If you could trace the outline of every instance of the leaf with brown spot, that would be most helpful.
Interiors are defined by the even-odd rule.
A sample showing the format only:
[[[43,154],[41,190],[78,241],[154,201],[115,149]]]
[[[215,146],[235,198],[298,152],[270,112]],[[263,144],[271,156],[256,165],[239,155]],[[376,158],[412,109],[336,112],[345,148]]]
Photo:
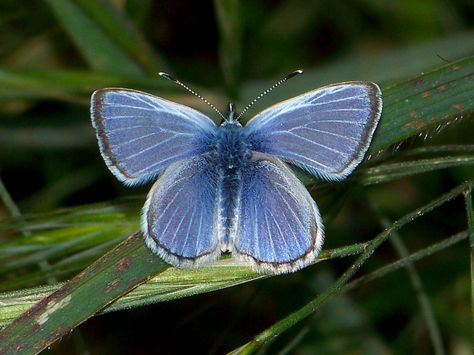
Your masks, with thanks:
[[[0,353],[30,353],[35,349],[42,349],[69,331],[154,275],[168,267],[147,249],[140,235],[136,234],[94,263],[80,274],[64,285],[51,288],[56,291],[25,312],[0,332]],[[474,111],[474,82],[465,78],[472,78],[474,71],[474,56],[460,60],[455,64],[456,70],[452,70],[452,65],[444,66],[422,75],[390,86],[382,86],[384,105],[383,115],[370,150],[377,151],[387,148],[436,125],[448,124],[461,115],[467,116]],[[218,281],[204,291],[210,291],[254,279],[260,277],[247,270],[239,279],[231,282],[218,282],[223,276],[215,276]],[[46,321],[40,325],[35,321],[48,309],[50,302],[59,303],[68,296],[72,297],[66,307],[49,308],[50,312]],[[183,275],[192,276],[192,272],[180,273],[169,279],[168,285],[183,286]],[[421,93],[436,90],[436,100],[424,100]],[[213,278],[213,272],[205,269],[193,271],[204,277]],[[144,303],[138,295],[136,298],[128,301],[131,306]],[[163,300],[163,298],[148,296],[148,302]],[[196,279],[190,276],[189,289],[192,290]],[[462,111],[458,111],[455,107],[457,103],[462,104]],[[194,290],[183,295],[187,296],[201,291]],[[109,286],[110,292],[102,292]],[[168,299],[177,295],[167,295]],[[116,278],[120,282],[115,285]],[[410,114],[416,117],[415,121]]]
[[[396,84],[386,88],[382,85],[383,100],[384,104],[382,116],[371,146],[371,151],[378,151],[389,147],[439,124],[444,124],[461,116],[466,117],[474,112],[474,82],[465,79],[474,75],[474,57],[468,57],[458,61],[454,64],[445,65],[422,75]],[[434,100],[425,100],[427,91],[436,99]],[[413,117],[417,118],[416,125],[411,124]]]
[[[43,299],[4,328],[0,333],[0,354],[29,354],[34,349],[39,352],[70,331],[119,297],[125,294],[157,273],[164,271],[168,266],[153,254],[146,246],[140,233],[136,233],[127,239],[56,291]],[[123,260],[129,260],[128,267],[117,271],[116,264],[123,264]],[[89,302],[83,302],[86,298]],[[103,292],[104,288],[108,292]]]

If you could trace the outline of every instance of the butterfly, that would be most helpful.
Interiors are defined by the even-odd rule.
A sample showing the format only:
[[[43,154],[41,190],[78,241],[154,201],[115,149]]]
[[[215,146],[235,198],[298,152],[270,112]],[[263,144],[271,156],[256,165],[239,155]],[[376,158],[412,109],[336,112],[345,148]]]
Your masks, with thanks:
[[[296,271],[312,263],[319,254],[324,238],[324,228],[318,208],[312,197],[287,164],[301,168],[317,178],[330,181],[341,180],[348,176],[363,159],[372,139],[382,111],[382,98],[380,89],[375,83],[354,81],[334,84],[310,91],[265,109],[242,126],[234,106],[230,103],[228,114],[219,126],[207,116],[192,108],[139,91],[120,88],[108,88],[95,91],[91,98],[91,117],[103,159],[113,174],[126,185],[138,185],[157,179],[147,197],[142,213],[141,228],[147,246],[168,263],[178,267],[195,267],[218,259],[222,252],[231,252],[234,257],[248,263],[258,272],[278,274]],[[197,96],[193,91],[177,80],[164,73],[161,75],[180,84]],[[289,75],[274,86],[299,73],[299,71]]]

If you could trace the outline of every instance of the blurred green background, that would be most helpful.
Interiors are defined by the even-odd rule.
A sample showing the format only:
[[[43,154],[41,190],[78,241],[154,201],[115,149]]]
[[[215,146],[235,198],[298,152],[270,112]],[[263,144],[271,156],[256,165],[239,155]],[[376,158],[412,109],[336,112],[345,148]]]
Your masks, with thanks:
[[[117,86],[142,90],[196,107],[218,121],[215,113],[182,89],[156,75],[165,70],[195,89],[223,111],[230,99],[241,108],[281,77],[298,68],[306,71],[266,97],[247,113],[246,119],[270,104],[324,84],[352,80],[372,80],[386,88],[418,74],[474,54],[474,3],[470,0],[445,0],[261,1],[43,0],[22,1],[2,0],[0,4],[0,176],[5,188],[25,218],[8,219],[13,212],[6,202],[0,204],[0,242],[17,245],[8,267],[0,265],[2,292],[48,283],[48,273],[35,274],[38,264],[15,266],[14,257],[29,255],[28,244],[16,242],[37,232],[76,224],[75,213],[104,222],[104,234],[81,245],[47,257],[50,265],[65,265],[49,282],[67,280],[137,228],[139,213],[150,185],[131,189],[123,187],[107,169],[101,157],[90,122],[88,108],[90,93],[99,88]],[[415,264],[440,334],[433,342],[413,282],[402,269],[335,299],[315,315],[285,333],[261,352],[308,354],[471,353],[470,273],[469,248],[466,240]],[[295,274],[262,280],[211,293],[98,316],[79,326],[80,339],[67,335],[46,353],[138,354],[153,353],[223,353],[238,347],[328,287],[350,265],[346,258],[318,264]],[[326,249],[367,241],[383,229],[381,219],[395,220],[473,177],[473,164],[462,166],[405,177],[367,187],[357,184],[314,184],[310,187],[326,221]],[[402,145],[384,149],[365,166],[376,166],[381,162],[404,162],[414,153],[418,157],[450,157],[462,151],[470,158],[474,157],[472,110],[442,124],[424,127],[416,137],[401,141]],[[402,229],[401,237],[410,252],[425,247],[466,228],[467,220],[461,197]],[[386,242],[362,269],[367,272],[400,258],[392,245]]]

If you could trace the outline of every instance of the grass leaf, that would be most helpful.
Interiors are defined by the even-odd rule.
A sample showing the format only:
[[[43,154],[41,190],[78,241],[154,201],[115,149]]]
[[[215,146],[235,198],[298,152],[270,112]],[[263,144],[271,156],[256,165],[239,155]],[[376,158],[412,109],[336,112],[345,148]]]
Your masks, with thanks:
[[[474,57],[468,57],[446,65],[429,72],[383,89],[383,99],[385,103],[383,110],[383,124],[379,127],[371,147],[371,151],[381,150],[415,135],[425,132],[429,128],[439,130],[444,126],[448,125],[457,120],[471,115],[474,111]]]
[[[241,71],[242,43],[242,28],[240,11],[240,5],[238,0],[215,0],[214,5],[218,23],[220,36],[219,51],[221,67],[229,91],[229,95],[231,99],[235,99],[237,92],[237,86]]]
[[[147,249],[137,233],[97,261],[69,282],[65,284],[24,313],[0,332],[0,352],[18,348],[24,352],[40,350],[138,285],[167,267]],[[474,56],[442,67],[423,75],[384,88],[384,113],[371,151],[377,151],[403,141],[408,137],[424,133],[428,128],[446,125],[459,117],[471,115],[474,107]],[[0,251],[5,257],[1,262],[8,273],[14,270],[7,264],[14,259],[23,265],[22,270],[44,258],[60,259],[57,263],[51,263],[51,270],[26,273],[20,281],[36,282],[49,275],[61,276],[61,272],[71,272],[75,268],[79,268],[117,241],[116,237],[134,224],[126,219],[121,231],[110,229],[103,234],[93,232],[97,226],[80,225],[80,216],[69,236],[63,233],[66,229],[58,229],[53,233],[32,234],[31,238],[38,238],[35,245],[29,237],[2,244]],[[240,269],[232,267],[222,269],[210,267],[188,273],[188,282],[185,278],[186,272],[170,273],[168,279],[160,279],[159,290],[154,289],[150,292],[131,294],[124,299],[125,304],[133,306],[191,295],[233,285],[260,277],[254,274],[247,268]],[[350,251],[364,253],[347,273],[327,292],[282,323],[278,323],[267,332],[262,333],[256,340],[265,342],[305,317],[337,294],[372,252],[389,234],[383,233],[368,244],[350,246]],[[427,159],[408,170],[411,175],[442,165],[446,167],[459,164],[459,157],[451,159],[443,158]],[[400,177],[400,171],[406,168],[403,164],[386,165],[381,178],[380,171],[367,169],[366,173],[368,177],[379,174],[379,179]],[[43,236],[48,236],[49,240],[65,238],[67,242],[49,250]],[[16,301],[9,298],[9,303],[0,306],[12,314],[11,303]],[[22,287],[18,280],[2,284],[9,287]],[[398,229],[411,215],[407,215],[393,225]],[[93,211],[90,215],[103,222],[106,215],[101,215]],[[472,164],[472,157],[466,154],[461,164]],[[24,310],[19,291],[19,305],[13,311]],[[117,227],[117,219],[112,218],[109,225]],[[94,245],[94,241],[99,235],[102,241]],[[36,295],[44,295],[45,288]],[[121,309],[118,302],[115,309]],[[135,213],[136,223],[139,217]]]
[[[157,55],[142,36],[134,27],[123,12],[119,10],[118,6],[107,0],[94,1],[84,0],[76,0],[77,3],[84,9],[94,22],[101,26],[109,37],[112,40],[120,46],[122,50],[133,58],[152,76],[156,76],[158,72],[166,70],[167,66],[164,60]]]
[[[469,182],[455,188],[431,202],[397,220],[382,232],[370,241],[367,247],[364,251],[349,268],[345,271],[343,275],[324,292],[317,296],[311,301],[281,320],[277,322],[267,329],[257,335],[249,342],[229,353],[232,354],[252,354],[260,348],[272,342],[276,337],[296,324],[316,312],[328,301],[346,290],[349,285],[348,282],[380,245],[390,237],[393,232],[395,232],[415,219],[431,211],[461,194],[472,186]],[[461,240],[466,234],[461,234],[449,239]]]
[[[108,304],[129,291],[155,274],[164,271],[168,266],[145,247],[140,232],[133,235],[63,286],[58,290],[43,299],[10,324],[0,332],[0,354],[27,354],[39,352],[60,337],[70,332],[71,330]]]
[[[72,0],[45,0],[47,4],[51,7],[58,20],[66,30],[84,58],[89,64],[94,69],[105,72],[141,76],[143,75],[143,70],[104,32],[94,20],[90,17]]]
[[[472,185],[466,188],[464,192],[468,225],[469,240],[470,250],[470,263],[471,268],[470,272],[471,284],[471,322],[474,322],[474,208],[472,192]],[[472,340],[474,343],[474,327],[472,330]]]

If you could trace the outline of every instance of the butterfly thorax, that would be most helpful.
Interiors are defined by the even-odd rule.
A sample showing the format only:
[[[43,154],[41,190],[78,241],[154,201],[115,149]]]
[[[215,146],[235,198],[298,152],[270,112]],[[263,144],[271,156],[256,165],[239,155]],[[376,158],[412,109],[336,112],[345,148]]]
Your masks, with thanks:
[[[219,178],[218,182],[219,220],[219,235],[221,243],[221,250],[229,250],[229,241],[235,232],[236,225],[237,211],[240,199],[241,189],[241,181],[242,171],[249,163],[251,156],[250,146],[247,142],[243,134],[242,126],[236,121],[227,121],[219,128],[215,153],[215,157]]]

